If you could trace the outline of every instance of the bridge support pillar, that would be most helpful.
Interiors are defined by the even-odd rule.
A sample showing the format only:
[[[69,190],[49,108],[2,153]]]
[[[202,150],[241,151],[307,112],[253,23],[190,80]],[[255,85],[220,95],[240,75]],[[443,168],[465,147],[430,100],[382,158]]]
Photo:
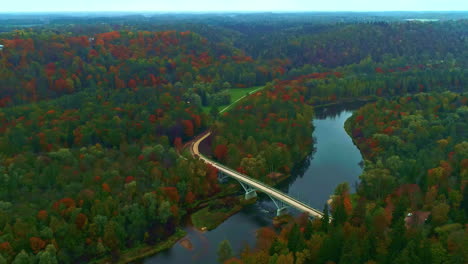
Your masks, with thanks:
[[[272,197],[273,196],[268,195],[275,205],[277,209],[276,212],[276,216],[280,216],[286,212],[287,210],[288,205],[286,204],[282,201]]]
[[[239,181],[239,182],[243,188],[245,192],[245,193],[244,197],[246,201],[247,200],[257,197],[256,189],[246,184]]]
[[[225,183],[227,180],[229,176],[228,176],[225,174],[219,171],[218,172],[218,182],[223,183]]]
[[[287,210],[287,207],[283,207],[276,210],[276,216],[280,216],[284,214]]]
[[[257,194],[255,189],[251,189],[253,190],[247,191],[246,192],[244,196],[245,200],[247,200],[257,197]]]

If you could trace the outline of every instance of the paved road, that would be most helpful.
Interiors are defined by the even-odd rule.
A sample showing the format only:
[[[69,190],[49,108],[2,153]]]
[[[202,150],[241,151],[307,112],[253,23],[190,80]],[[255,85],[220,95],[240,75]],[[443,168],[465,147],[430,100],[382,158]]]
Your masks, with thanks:
[[[322,218],[324,214],[318,210],[311,207],[294,198],[291,197],[278,190],[255,179],[224,166],[209,159],[202,155],[199,151],[199,146],[201,142],[209,136],[210,136],[211,132],[207,132],[194,141],[191,146],[191,150],[193,154],[197,156],[205,162],[215,167],[220,171],[239,181],[244,183],[256,189],[257,190],[267,194],[272,197],[281,201],[288,205],[308,214],[313,217],[317,217]]]

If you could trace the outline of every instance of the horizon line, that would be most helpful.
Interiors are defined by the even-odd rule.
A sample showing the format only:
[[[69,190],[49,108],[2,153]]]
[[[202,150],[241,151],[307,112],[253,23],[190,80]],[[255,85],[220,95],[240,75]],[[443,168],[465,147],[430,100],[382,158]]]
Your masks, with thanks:
[[[375,12],[379,13],[392,12],[468,12],[468,10],[305,10],[307,11],[301,10],[199,10],[195,11],[191,10],[47,10],[49,11],[43,10],[45,11],[0,11],[0,14],[11,13],[99,13],[113,13],[117,12],[124,13],[341,13],[345,12],[358,13],[364,13]]]

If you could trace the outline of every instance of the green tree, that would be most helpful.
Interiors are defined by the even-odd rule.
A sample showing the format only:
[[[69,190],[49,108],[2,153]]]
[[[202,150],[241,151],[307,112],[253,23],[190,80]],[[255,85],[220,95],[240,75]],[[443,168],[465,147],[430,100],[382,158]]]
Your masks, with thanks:
[[[432,264],[444,264],[449,262],[447,262],[448,258],[448,254],[447,251],[442,245],[440,242],[435,242],[433,243],[432,243],[430,248],[431,254]]]
[[[433,223],[437,226],[447,223],[448,219],[448,214],[450,210],[450,206],[445,203],[441,203],[443,202],[436,204],[432,209],[432,210],[431,214]]]
[[[216,119],[219,113],[219,109],[217,105],[212,105],[210,109],[210,114],[213,119]]]
[[[7,264],[7,263],[6,259],[1,255],[3,254],[0,254],[0,264]]]
[[[228,240],[224,240],[219,244],[217,253],[218,255],[218,261],[219,263],[223,263],[227,260],[233,257],[233,251],[229,241]]]
[[[276,261],[276,264],[289,264],[294,263],[294,257],[292,253],[290,253],[286,255],[280,255]]]
[[[312,222],[308,220],[304,231],[304,237],[306,240],[310,240],[311,236],[312,236],[313,230]]]
[[[112,251],[113,255],[114,258],[118,258],[120,254],[121,241],[120,240],[117,233],[117,223],[113,221],[109,221],[106,225],[104,229],[104,232],[103,241],[106,247],[107,247]]]
[[[23,249],[15,258],[12,264],[31,264],[31,260],[29,255]]]
[[[297,224],[294,224],[294,225],[291,230],[288,237],[288,248],[291,252],[295,252],[302,251],[305,247],[304,238]]]
[[[323,216],[321,220],[321,229],[323,232],[327,232],[330,220],[329,215],[328,203],[325,203],[323,211]]]
[[[56,256],[56,250],[54,246],[50,244],[46,247],[46,250],[39,253],[38,256],[39,260],[39,264],[57,264],[58,262]]]

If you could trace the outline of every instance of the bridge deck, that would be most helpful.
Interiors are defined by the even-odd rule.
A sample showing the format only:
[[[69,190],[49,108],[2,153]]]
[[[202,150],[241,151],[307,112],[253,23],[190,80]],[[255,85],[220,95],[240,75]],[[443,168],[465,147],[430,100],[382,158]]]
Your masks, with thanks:
[[[322,218],[323,214],[322,212],[309,206],[298,200],[289,196],[278,190],[255,179],[224,166],[209,159],[202,155],[199,151],[199,144],[211,134],[211,132],[208,132],[198,139],[192,144],[192,152],[196,155],[200,157],[203,161],[213,166],[219,170],[227,175],[256,189],[269,195],[274,198],[279,200],[297,209],[310,215],[310,216]]]

